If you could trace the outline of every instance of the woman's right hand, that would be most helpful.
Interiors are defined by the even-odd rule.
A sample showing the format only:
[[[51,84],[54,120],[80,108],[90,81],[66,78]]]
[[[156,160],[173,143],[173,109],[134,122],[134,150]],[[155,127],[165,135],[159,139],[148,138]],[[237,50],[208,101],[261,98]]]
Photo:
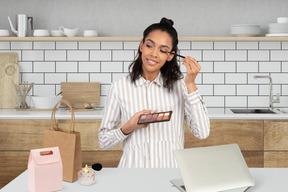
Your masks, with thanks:
[[[128,135],[129,134],[133,131],[141,128],[146,128],[149,124],[150,123],[144,124],[140,124],[138,125],[137,123],[139,119],[140,115],[147,113],[151,113],[151,110],[145,110],[138,112],[133,115],[135,116],[132,116],[129,120],[129,121],[125,122],[127,123],[123,125],[121,129],[124,135]]]

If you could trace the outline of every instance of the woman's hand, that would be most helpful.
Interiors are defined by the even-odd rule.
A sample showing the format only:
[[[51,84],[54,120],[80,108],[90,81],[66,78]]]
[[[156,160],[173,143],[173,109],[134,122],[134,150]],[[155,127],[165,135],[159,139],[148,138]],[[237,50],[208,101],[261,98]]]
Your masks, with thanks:
[[[135,115],[131,117],[121,129],[123,133],[123,134],[127,135],[133,131],[141,128],[146,128],[149,124],[150,123],[144,124],[140,124],[138,125],[137,123],[141,114],[149,113],[152,111],[150,110],[145,110],[138,112],[134,114]]]
[[[185,58],[181,58],[182,62],[183,60],[183,65],[185,65],[187,70],[187,73],[185,78],[184,81],[187,87],[188,91],[188,93],[191,93],[197,90],[197,88],[195,82],[196,77],[201,69],[201,67],[197,61],[197,60],[191,57],[187,56]]]

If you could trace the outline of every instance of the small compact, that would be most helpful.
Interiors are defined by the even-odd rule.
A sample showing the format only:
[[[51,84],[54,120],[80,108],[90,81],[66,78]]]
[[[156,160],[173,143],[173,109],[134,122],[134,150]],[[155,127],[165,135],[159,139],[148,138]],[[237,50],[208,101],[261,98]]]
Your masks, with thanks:
[[[138,124],[156,123],[167,121],[169,121],[171,117],[172,113],[172,111],[169,111],[165,112],[159,112],[155,113],[145,114],[140,115],[139,119],[137,123]]]

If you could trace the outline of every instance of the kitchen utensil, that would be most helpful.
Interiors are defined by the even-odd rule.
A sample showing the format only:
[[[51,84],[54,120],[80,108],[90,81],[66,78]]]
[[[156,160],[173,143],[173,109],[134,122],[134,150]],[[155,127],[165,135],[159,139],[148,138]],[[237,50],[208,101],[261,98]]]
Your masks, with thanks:
[[[60,96],[58,95],[62,94],[62,91],[56,95],[56,96]]]
[[[76,36],[79,30],[79,28],[76,28],[72,29],[66,28],[62,26],[60,26],[59,29],[62,33],[69,37],[73,37]]]
[[[0,36],[3,37],[9,36],[9,31],[6,29],[0,29]]]
[[[18,54],[16,53],[0,53],[0,108],[15,108],[16,106],[15,97],[15,93],[14,84],[18,84],[19,82],[19,75],[18,58]]]
[[[56,37],[61,37],[66,36],[59,30],[51,30],[50,32],[51,36]]]
[[[52,109],[55,105],[57,103],[64,97],[61,96],[33,96],[31,97],[34,104],[34,107],[37,109]],[[58,108],[60,104],[56,107]]]
[[[41,37],[45,37],[49,36],[49,30],[43,29],[35,29],[33,35],[36,36]]]
[[[11,29],[12,32],[15,36],[20,37],[26,37],[28,34],[28,20],[30,21],[31,29],[32,31],[33,29],[33,17],[28,17],[27,15],[23,14],[17,14],[16,17],[16,30],[13,26],[10,18],[8,15],[8,19]]]
[[[288,23],[270,23],[268,26],[268,33],[288,33]]]
[[[83,35],[85,37],[94,37],[98,36],[98,34],[97,30],[84,30]]]
[[[87,103],[90,105],[93,103],[97,105],[100,105],[100,83],[98,82],[61,82],[61,91],[63,91],[62,95],[64,99],[70,102],[74,107],[75,108],[84,108],[84,104]]]

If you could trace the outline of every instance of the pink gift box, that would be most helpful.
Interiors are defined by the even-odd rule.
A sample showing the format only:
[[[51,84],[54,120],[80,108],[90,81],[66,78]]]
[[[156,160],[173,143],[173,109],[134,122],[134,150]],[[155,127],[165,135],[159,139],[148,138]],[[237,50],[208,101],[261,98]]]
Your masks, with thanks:
[[[62,186],[63,170],[61,158],[60,154],[59,149],[58,147],[51,147],[53,148],[49,148],[35,149],[30,151],[29,159],[28,164],[28,187],[30,192],[47,192],[59,190],[62,190]]]

